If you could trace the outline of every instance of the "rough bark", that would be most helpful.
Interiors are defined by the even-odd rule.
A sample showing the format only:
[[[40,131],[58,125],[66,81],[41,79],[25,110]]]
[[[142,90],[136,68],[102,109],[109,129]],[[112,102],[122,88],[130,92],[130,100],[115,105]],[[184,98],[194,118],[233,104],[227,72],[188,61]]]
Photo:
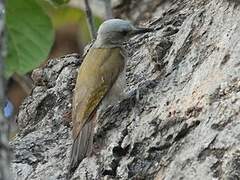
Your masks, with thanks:
[[[173,1],[163,1],[153,9],[143,7],[149,3],[134,1],[126,5],[131,7],[126,13],[132,12],[128,17],[135,20],[145,12],[151,11],[152,20],[146,24],[157,29],[155,32],[150,33],[133,38],[126,47],[128,53],[127,80],[128,84],[127,91],[132,91],[128,97],[117,105],[108,108],[100,117],[94,140],[94,153],[80,164],[72,179],[134,179],[185,180],[240,179],[240,59],[240,8],[239,1],[216,0],[200,1],[196,0],[188,1],[177,0]],[[31,96],[24,101],[18,116],[18,121],[21,131],[17,138],[12,142],[12,146],[15,150],[15,158],[11,165],[17,179],[64,179],[68,164],[72,139],[69,124],[71,120],[71,101],[77,68],[80,64],[80,57],[73,55],[67,57],[51,60],[46,66],[35,71],[33,75],[36,85]],[[138,2],[141,10],[134,7],[130,12],[133,2]]]

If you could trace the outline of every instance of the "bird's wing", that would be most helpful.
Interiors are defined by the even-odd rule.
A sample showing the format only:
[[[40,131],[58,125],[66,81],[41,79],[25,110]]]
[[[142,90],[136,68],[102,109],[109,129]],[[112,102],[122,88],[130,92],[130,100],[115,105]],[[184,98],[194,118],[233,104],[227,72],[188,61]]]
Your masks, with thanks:
[[[74,140],[71,153],[68,177],[70,177],[81,161],[91,152],[93,139],[95,113],[97,108],[116,80],[119,74],[124,68],[124,60],[120,53],[120,49],[115,48],[113,49],[90,49],[80,67],[78,74],[73,101],[73,136]]]
[[[79,69],[75,90],[73,100],[73,136],[74,140],[77,137],[83,126],[89,119],[96,109],[104,97],[111,88],[113,84],[124,67],[124,61],[119,48],[112,49],[91,49],[88,53]]]

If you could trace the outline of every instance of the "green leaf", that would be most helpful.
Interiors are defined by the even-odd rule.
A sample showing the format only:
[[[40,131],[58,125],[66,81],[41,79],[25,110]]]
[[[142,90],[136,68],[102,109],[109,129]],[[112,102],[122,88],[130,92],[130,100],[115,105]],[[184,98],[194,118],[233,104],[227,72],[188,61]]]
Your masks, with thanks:
[[[82,44],[86,44],[91,40],[86,19],[85,12],[84,10],[70,6],[67,5],[61,6],[56,7],[49,3],[49,1],[38,0],[37,2],[41,5],[41,6],[48,14],[51,18],[54,26],[56,29],[60,28],[69,24],[78,24],[79,26],[79,33],[81,38],[81,42]],[[100,17],[94,16],[94,21],[96,24],[97,29],[103,21]]]
[[[43,10],[35,0],[7,0],[6,3],[6,17],[7,39],[7,44],[8,52],[5,64],[6,64],[6,75],[9,76],[15,72],[20,74],[24,74],[30,71],[34,68],[40,65],[47,57],[52,46],[54,37],[54,33],[51,21],[47,14]]]

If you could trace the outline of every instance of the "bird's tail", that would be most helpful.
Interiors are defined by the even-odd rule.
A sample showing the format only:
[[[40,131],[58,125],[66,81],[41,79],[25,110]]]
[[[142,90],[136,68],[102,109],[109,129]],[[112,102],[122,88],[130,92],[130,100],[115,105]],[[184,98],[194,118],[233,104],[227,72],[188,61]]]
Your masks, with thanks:
[[[76,169],[80,163],[86,156],[91,154],[92,150],[93,141],[94,127],[94,120],[88,120],[82,128],[80,132],[77,137],[78,138],[75,138],[73,143],[71,152],[70,163],[68,172],[67,179],[70,179]]]

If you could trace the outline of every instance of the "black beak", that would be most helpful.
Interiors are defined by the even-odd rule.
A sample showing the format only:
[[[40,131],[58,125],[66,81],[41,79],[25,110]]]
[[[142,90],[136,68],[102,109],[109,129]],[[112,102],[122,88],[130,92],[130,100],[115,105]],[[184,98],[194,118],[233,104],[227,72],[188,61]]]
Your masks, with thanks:
[[[133,35],[141,34],[149,32],[151,32],[155,29],[149,28],[137,28],[133,30],[130,32],[130,35],[135,36]]]

